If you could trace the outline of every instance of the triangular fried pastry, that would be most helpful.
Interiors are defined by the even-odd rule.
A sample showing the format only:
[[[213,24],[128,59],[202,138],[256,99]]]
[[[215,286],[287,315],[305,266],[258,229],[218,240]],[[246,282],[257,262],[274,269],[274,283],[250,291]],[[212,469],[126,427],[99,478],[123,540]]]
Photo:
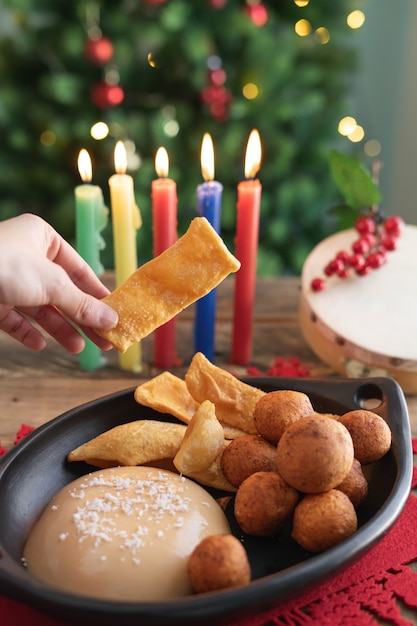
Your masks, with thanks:
[[[137,403],[151,408],[165,414],[170,414],[178,418],[183,422],[188,424],[193,417],[199,406],[189,392],[184,380],[176,376],[169,371],[165,371],[151,379],[144,382],[135,389],[134,398]]]
[[[219,421],[251,434],[257,433],[253,417],[254,408],[258,400],[265,395],[265,392],[242,381],[229,372],[211,363],[203,354],[198,352],[194,356],[185,375],[185,380],[188,390],[198,403],[208,399],[215,405],[216,415]]]
[[[117,465],[142,465],[164,459],[172,459],[179,449],[187,427],[185,425],[155,420],[139,420],[117,426],[101,434],[70,452],[67,457],[68,461],[82,461],[102,468]]]

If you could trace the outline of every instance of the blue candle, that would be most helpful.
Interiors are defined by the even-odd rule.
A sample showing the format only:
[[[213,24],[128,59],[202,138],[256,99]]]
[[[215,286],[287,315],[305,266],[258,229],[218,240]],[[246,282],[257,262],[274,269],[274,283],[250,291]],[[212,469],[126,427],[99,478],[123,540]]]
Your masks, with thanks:
[[[214,180],[214,153],[212,140],[210,135],[206,133],[203,138],[201,153],[201,165],[203,177],[205,182],[197,187],[197,211],[200,216],[205,217],[219,234],[220,228],[221,206],[223,186],[218,182]],[[194,351],[203,353],[209,361],[214,361],[216,308],[216,288],[196,302],[194,337]]]

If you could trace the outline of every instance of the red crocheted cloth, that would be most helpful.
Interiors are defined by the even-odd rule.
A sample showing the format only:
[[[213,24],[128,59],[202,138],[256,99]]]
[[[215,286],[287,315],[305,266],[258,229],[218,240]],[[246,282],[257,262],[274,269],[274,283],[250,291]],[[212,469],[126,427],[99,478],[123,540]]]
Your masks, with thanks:
[[[229,622],[228,626],[375,626],[382,623],[397,626],[410,626],[417,621],[417,573],[408,566],[417,559],[417,498],[411,493],[407,504],[399,519],[382,541],[360,560],[343,573],[324,584],[290,602],[251,618]],[[59,622],[25,605],[0,596],[0,626],[62,626]],[[400,608],[401,604],[416,611],[414,620],[410,621],[402,616]],[[31,427],[22,425],[18,438],[30,431]],[[417,469],[414,468],[413,488],[417,488]],[[417,440],[413,440],[413,451],[417,455]]]

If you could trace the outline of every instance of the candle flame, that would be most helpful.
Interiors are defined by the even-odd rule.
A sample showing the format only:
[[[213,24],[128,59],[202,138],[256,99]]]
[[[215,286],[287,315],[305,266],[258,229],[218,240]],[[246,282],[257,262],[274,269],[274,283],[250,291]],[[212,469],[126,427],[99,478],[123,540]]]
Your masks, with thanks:
[[[209,133],[205,133],[203,137],[201,149],[201,164],[202,174],[205,181],[214,181],[214,153],[213,142],[211,137]]]
[[[125,147],[122,141],[118,141],[116,144],[114,154],[114,159],[115,169],[118,174],[125,174],[127,167],[127,155]]]
[[[262,152],[260,137],[259,133],[255,128],[251,133],[249,137],[246,151],[245,164],[245,178],[254,178],[259,170],[261,162]]]
[[[90,156],[86,149],[81,149],[78,156],[78,168],[81,178],[83,182],[90,182],[92,179],[92,165]]]
[[[167,177],[169,172],[169,159],[167,151],[164,147],[159,147],[156,153],[155,160],[155,167],[158,177]]]

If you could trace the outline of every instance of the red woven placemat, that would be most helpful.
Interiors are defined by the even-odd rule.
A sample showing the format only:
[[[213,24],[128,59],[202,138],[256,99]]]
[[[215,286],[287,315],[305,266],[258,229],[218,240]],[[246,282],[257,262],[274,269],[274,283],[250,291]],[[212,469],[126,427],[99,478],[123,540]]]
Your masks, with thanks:
[[[395,626],[409,626],[417,622],[417,574],[408,565],[417,559],[417,498],[411,493],[405,508],[397,522],[385,537],[366,555],[343,573],[324,584],[290,602],[251,618],[228,622],[229,626],[375,626],[381,622]],[[63,626],[60,622],[22,604],[0,595],[0,626]],[[412,622],[401,616],[398,600],[411,609],[416,609],[416,621]],[[16,441],[34,429],[23,424],[16,437]],[[413,479],[413,488],[417,488],[417,471],[415,467]],[[417,454],[417,440],[413,440],[413,451]]]

